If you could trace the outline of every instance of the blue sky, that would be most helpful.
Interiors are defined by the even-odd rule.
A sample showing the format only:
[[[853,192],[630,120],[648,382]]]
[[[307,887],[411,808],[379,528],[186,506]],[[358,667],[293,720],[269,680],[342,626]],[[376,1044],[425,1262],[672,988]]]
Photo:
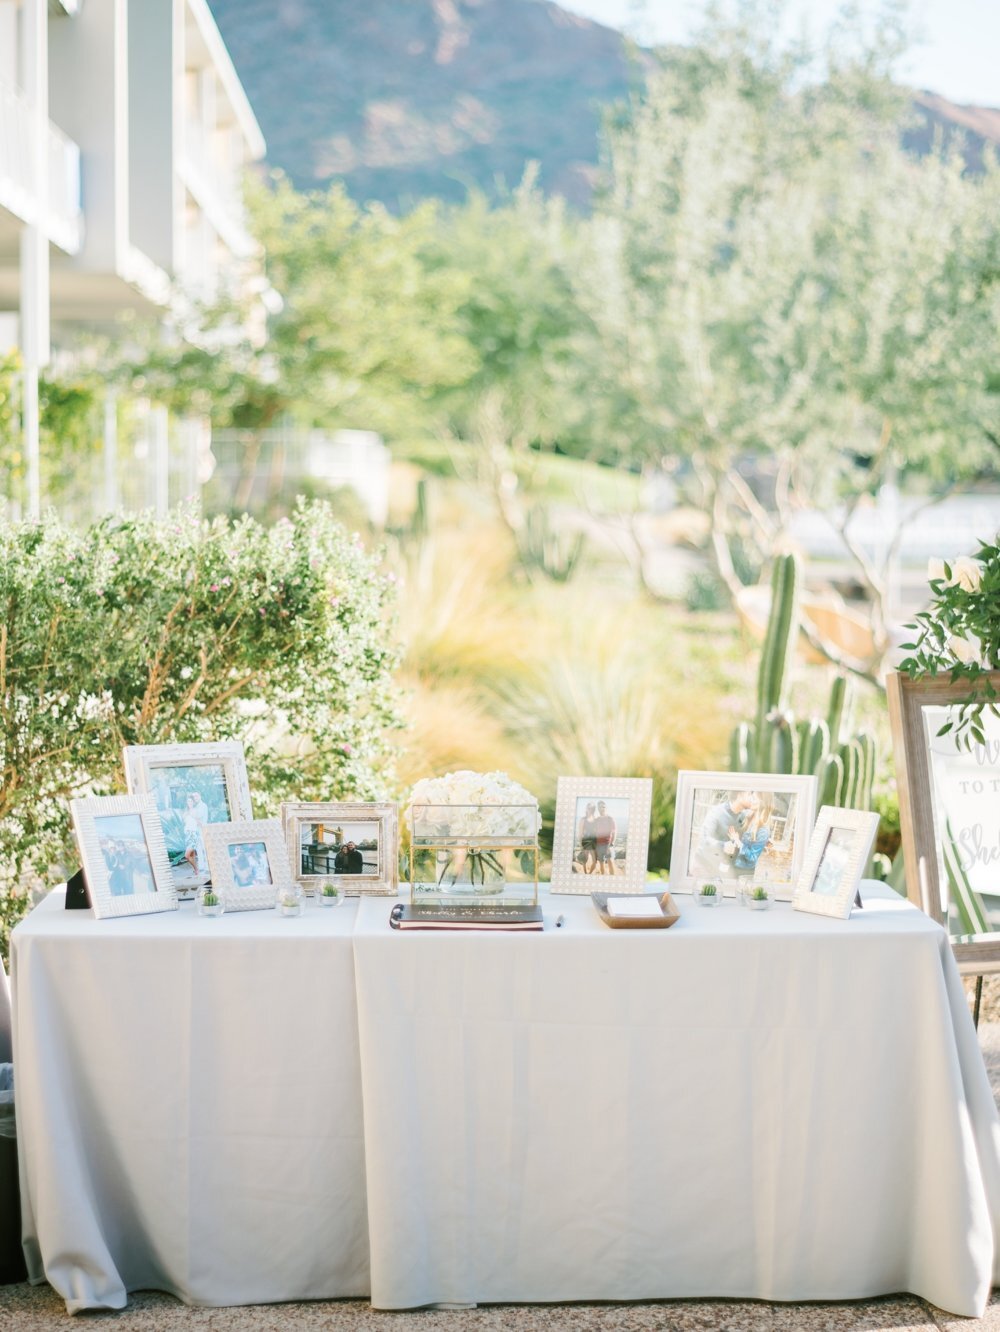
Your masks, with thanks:
[[[1000,0],[911,0],[910,11],[917,42],[899,70],[900,79],[916,87],[932,89],[955,101],[1000,107]],[[562,7],[631,32],[644,41],[684,41],[697,26],[704,7],[703,0],[558,0]],[[804,22],[815,33],[820,34],[839,7],[838,0],[788,0],[790,32],[798,32]],[[873,0],[860,0],[862,10],[870,14],[874,8]]]

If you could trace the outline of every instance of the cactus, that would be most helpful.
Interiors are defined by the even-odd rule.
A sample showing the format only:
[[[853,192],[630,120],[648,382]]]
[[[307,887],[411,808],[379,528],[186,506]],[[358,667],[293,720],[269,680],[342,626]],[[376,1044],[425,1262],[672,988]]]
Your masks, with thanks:
[[[768,719],[783,709],[785,698],[785,686],[790,655],[799,630],[798,598],[800,578],[799,564],[793,553],[775,559],[771,583],[771,607],[758,675],[758,700],[756,721],[757,761],[761,766],[769,760],[773,737],[768,730]],[[762,766],[757,770],[768,770]]]
[[[523,525],[517,535],[518,555],[529,577],[536,569],[555,582],[569,582],[575,572],[584,550],[585,538],[581,531],[567,537],[552,527],[547,508],[537,504],[527,511]]]
[[[799,629],[798,595],[801,575],[795,555],[778,556],[772,576],[772,604],[759,668],[756,721],[739,723],[730,737],[731,770],[817,776],[820,804],[870,810],[877,763],[877,749],[874,737],[867,731],[850,734],[850,720],[853,691],[851,680],[840,674],[833,680],[825,716],[796,721],[787,707],[787,686],[790,660]]]

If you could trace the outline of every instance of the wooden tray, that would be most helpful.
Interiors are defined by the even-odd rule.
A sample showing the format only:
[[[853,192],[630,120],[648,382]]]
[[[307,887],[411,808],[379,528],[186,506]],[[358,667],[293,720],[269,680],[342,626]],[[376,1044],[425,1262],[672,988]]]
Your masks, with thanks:
[[[668,928],[677,922],[681,915],[668,891],[661,894],[644,894],[636,895],[646,898],[653,898],[659,902],[664,914],[659,918],[630,918],[611,916],[607,909],[607,901],[610,896],[624,896],[627,894],[615,893],[595,892],[591,894],[592,900],[603,922],[611,928],[648,929],[661,929]]]

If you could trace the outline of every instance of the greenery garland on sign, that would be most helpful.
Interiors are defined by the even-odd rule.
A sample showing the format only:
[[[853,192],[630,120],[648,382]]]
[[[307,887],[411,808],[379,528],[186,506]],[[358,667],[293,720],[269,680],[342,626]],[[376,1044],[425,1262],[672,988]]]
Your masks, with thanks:
[[[939,728],[937,735],[952,733],[959,748],[985,743],[982,716],[985,707],[998,717],[997,691],[988,673],[1000,668],[1000,545],[982,542],[974,557],[962,556],[950,563],[931,559],[928,570],[931,604],[906,627],[917,631],[916,639],[901,646],[911,654],[901,661],[898,668],[912,678],[947,674],[952,682],[968,681],[970,695],[957,706],[957,713]]]

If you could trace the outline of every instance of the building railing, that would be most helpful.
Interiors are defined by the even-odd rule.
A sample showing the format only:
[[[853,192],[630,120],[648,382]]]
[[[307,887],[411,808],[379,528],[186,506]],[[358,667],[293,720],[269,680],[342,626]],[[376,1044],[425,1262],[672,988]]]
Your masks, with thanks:
[[[27,223],[40,223],[51,239],[67,252],[74,253],[79,247],[82,236],[81,180],[79,147],[51,122],[46,122],[47,140],[47,205],[44,217],[39,217],[39,197],[41,193],[36,175],[33,151],[33,138],[36,121],[34,108],[19,90],[0,80],[0,203]]]
[[[188,118],[185,122],[181,167],[186,184],[208,215],[213,226],[227,246],[242,258],[253,251],[253,243],[247,231],[240,172],[231,164],[220,161],[202,127]]]

